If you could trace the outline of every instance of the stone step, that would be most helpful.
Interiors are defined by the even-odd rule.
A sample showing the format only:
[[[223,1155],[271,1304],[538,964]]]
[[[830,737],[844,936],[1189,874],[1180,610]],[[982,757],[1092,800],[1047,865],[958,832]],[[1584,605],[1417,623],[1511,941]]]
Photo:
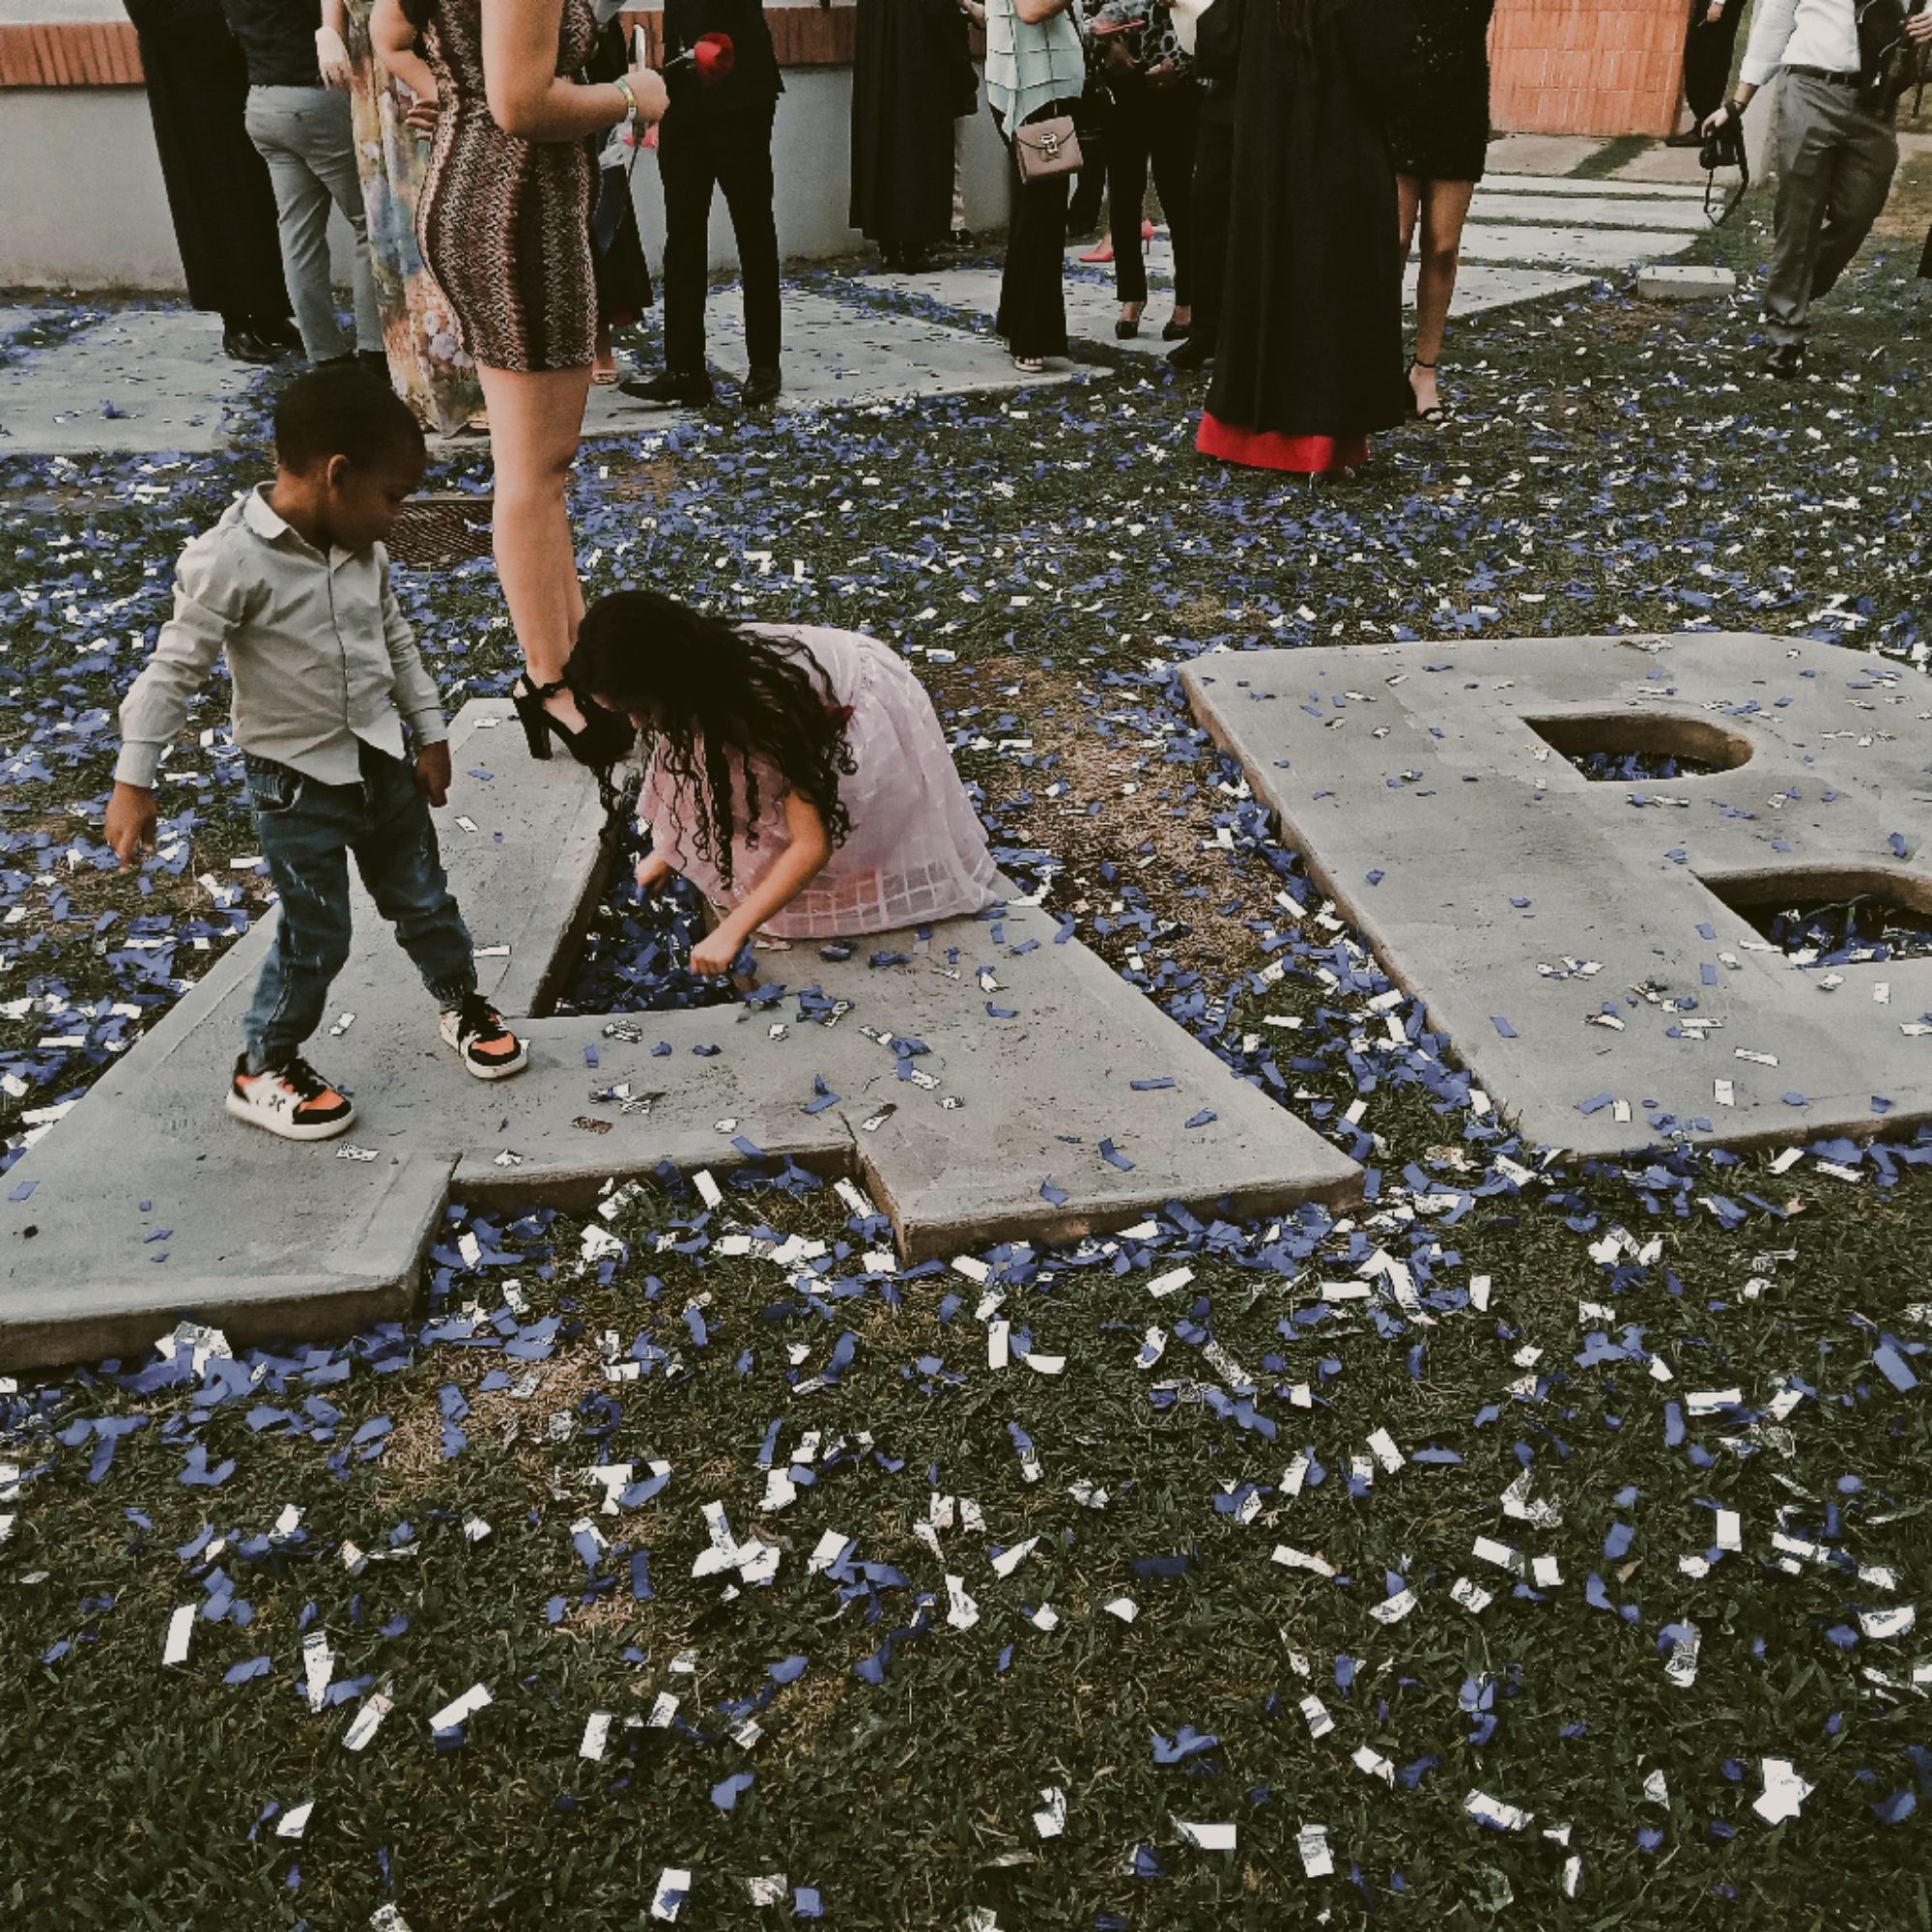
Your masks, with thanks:
[[[437,1039],[432,1004],[358,888],[355,951],[331,998],[354,1024],[311,1044],[316,1065],[355,1093],[359,1118],[344,1140],[293,1146],[227,1118],[220,1101],[271,923],[265,918],[13,1168],[0,1210],[0,1364],[13,1370],[139,1351],[185,1315],[217,1323],[235,1343],[337,1334],[413,1305],[423,1251],[451,1196],[588,1205],[607,1179],[649,1176],[662,1162],[723,1173],[747,1159],[742,1143],[861,1181],[891,1219],[906,1260],[949,1255],[1004,1238],[1060,1242],[1140,1219],[1169,1201],[1254,1215],[1359,1192],[1355,1163],[1253,1089],[1036,907],[862,940],[843,963],[806,946],[761,954],[761,981],[850,1003],[831,1029],[800,1018],[799,1002],[625,1016],[638,1040],[606,1037],[600,1016],[528,1019],[532,1066],[511,1082],[475,1082]],[[520,1024],[542,1007],[570,955],[573,931],[597,885],[599,814],[589,776],[564,761],[531,762],[501,701],[472,700],[452,723],[457,779],[440,823],[446,867],[476,943],[484,986]],[[899,1056],[865,1028],[925,1042],[914,1065],[932,1085],[898,1078]],[[591,1099],[615,1083],[655,1096],[647,1113]],[[840,1098],[814,1114],[815,1075]]]
[[[1602,272],[1625,270],[1682,253],[1698,239],[1694,232],[1501,223],[1472,221],[1463,229],[1463,255],[1466,261],[1572,268]]]
[[[1469,217],[1477,223],[1514,222],[1682,231],[1688,220],[1702,218],[1699,204],[1646,196],[1572,196],[1568,195],[1495,193],[1486,187],[1476,193]]]

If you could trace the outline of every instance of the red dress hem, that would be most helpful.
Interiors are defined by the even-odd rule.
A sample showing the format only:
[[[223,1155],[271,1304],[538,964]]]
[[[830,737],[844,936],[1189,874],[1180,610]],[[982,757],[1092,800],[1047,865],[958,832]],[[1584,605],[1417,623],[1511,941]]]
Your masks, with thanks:
[[[1196,440],[1196,448],[1203,454],[1251,467],[1271,469],[1304,474],[1322,474],[1358,467],[1368,460],[1371,445],[1366,436],[1339,438],[1323,435],[1290,435],[1273,431],[1250,430],[1221,422],[1211,412],[1204,411]]]

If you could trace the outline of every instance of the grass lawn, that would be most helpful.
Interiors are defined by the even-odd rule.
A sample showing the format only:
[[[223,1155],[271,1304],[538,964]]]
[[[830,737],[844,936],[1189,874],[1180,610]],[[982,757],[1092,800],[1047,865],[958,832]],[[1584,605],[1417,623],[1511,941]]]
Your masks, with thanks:
[[[915,648],[1008,867],[1048,895],[1123,977],[1374,1170],[1363,1210],[1240,1227],[1173,1213],[1115,1241],[880,1270],[881,1222],[806,1175],[746,1177],[709,1212],[684,1182],[642,1188],[605,1218],[453,1216],[431,1261],[424,1322],[242,1361],[125,1363],[0,1391],[0,1908],[21,1928],[695,1926],[1047,1927],[1926,1926],[1932,1652],[1912,1611],[1931,1586],[1927,1145],[1808,1146],[1794,1115],[1795,1162],[1670,1149],[1647,1164],[1562,1168],[1471,1109],[1453,1053],[1388,986],[1183,712],[1172,668],[1211,648],[1720,627],[1831,638],[1916,668],[1925,658],[1932,396],[1916,259],[1932,194],[1920,160],[1847,285],[1822,307],[1811,381],[1778,387],[1754,375],[1754,304],[1652,308],[1605,286],[1456,327],[1443,369],[1454,423],[1388,438],[1355,485],[1319,489],[1201,466],[1189,445],[1199,390],[1136,366],[1024,395],[746,423],[728,416],[585,454],[575,505],[588,586],[651,582],[734,613],[862,627]],[[260,467],[260,448],[212,462],[1,462],[0,1133],[74,1095],[265,904],[220,738],[176,758],[163,857],[132,880],[109,870],[98,834],[118,698],[165,608],[174,554]],[[514,653],[487,561],[405,583],[450,702],[506,680]],[[1758,194],[1707,247],[1747,271],[1769,240]],[[480,1684],[490,1698],[436,1735],[429,1719]],[[988,1366],[994,1316],[1011,1321],[1011,1365]],[[1777,1823],[1786,1770],[1812,1788]]]

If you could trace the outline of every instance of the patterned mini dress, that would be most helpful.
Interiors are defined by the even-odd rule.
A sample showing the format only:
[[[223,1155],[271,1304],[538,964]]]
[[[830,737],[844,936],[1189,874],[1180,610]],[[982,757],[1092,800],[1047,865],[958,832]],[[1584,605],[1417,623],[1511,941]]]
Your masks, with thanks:
[[[597,310],[589,221],[595,169],[582,139],[537,142],[505,133],[491,115],[485,93],[480,0],[434,0],[420,45],[438,82],[440,114],[416,215],[421,254],[457,322],[469,355],[485,367],[523,372],[585,368],[594,361]],[[588,0],[564,0],[555,73],[574,77],[596,44],[596,18]]]

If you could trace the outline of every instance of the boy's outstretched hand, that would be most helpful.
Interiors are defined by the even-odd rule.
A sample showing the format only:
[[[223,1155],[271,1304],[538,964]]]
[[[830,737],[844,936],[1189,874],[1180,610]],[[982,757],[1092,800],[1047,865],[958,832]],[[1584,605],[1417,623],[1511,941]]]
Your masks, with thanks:
[[[105,814],[105,838],[124,870],[129,869],[143,853],[155,850],[157,817],[155,792],[118,781],[112,788]]]
[[[452,776],[452,765],[447,740],[421,747],[415,760],[417,787],[432,807],[442,807],[446,802]]]

